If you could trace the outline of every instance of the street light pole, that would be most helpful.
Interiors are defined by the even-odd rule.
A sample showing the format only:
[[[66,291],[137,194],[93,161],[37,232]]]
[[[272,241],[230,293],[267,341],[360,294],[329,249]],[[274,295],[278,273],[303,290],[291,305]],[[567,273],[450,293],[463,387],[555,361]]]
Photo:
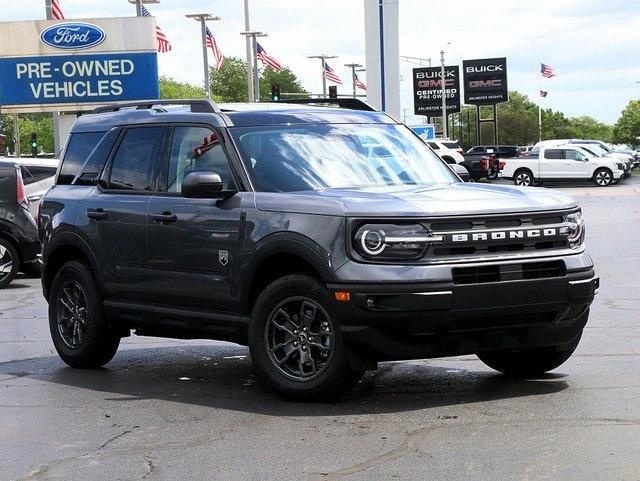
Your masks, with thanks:
[[[188,18],[191,18],[199,22],[201,27],[201,36],[203,57],[204,79],[204,86],[207,99],[211,99],[210,79],[209,74],[208,53],[207,48],[206,21],[220,20],[220,17],[214,16],[208,13],[202,14],[190,14],[184,15]]]
[[[350,68],[352,73],[352,79],[353,97],[356,98],[356,86],[355,82],[356,76],[356,68],[358,67],[362,67],[362,65],[361,64],[353,63],[344,64],[344,65]]]
[[[253,68],[252,67],[252,45],[249,36],[245,36],[246,56],[247,87],[248,97],[249,102],[253,102],[255,100],[254,93]],[[250,31],[249,0],[244,0],[244,23],[245,31]]]
[[[322,54],[321,55],[309,56],[306,58],[316,58],[321,60],[322,74],[322,80],[323,98],[326,98],[327,94],[326,81],[326,59],[338,58],[338,56]]]
[[[257,37],[265,37],[268,35],[266,33],[258,31],[245,31],[240,34],[245,36],[247,40],[251,42],[252,57],[253,61],[253,66],[252,85],[247,87],[252,89],[253,93],[253,101],[258,102],[260,101],[259,78],[259,74],[257,60]]]
[[[447,130],[447,123],[446,102],[445,69],[445,64],[444,49],[440,51],[441,57],[441,87],[442,109],[442,131],[443,139],[446,139],[448,135]]]

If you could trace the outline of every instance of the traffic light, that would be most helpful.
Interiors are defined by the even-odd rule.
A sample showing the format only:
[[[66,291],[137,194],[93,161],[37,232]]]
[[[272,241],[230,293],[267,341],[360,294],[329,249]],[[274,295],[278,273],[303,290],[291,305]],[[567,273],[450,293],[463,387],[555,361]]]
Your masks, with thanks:
[[[35,157],[37,156],[37,135],[35,132],[31,134],[31,146],[32,156]]]
[[[333,85],[334,86],[329,86],[329,98],[332,99],[337,99],[338,97],[337,90],[337,86]]]
[[[280,85],[276,84],[272,84],[271,87],[271,97],[273,101],[277,101],[280,100],[281,94],[281,92]]]

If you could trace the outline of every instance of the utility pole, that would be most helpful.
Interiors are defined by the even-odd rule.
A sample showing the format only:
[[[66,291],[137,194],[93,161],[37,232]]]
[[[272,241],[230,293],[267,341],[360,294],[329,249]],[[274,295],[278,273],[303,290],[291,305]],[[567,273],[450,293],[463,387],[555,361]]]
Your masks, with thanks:
[[[54,145],[54,149],[56,156],[62,149],[59,139],[60,123],[60,116],[59,112],[52,112],[53,122],[53,129]],[[46,20],[53,20],[52,5],[51,0],[45,0],[45,4]]]
[[[447,124],[446,101],[446,97],[445,64],[444,49],[440,51],[441,59],[441,86],[442,108],[442,131],[443,139],[446,139],[448,135],[447,130]]]
[[[323,98],[326,98],[327,94],[326,83],[326,60],[329,59],[338,58],[338,56],[332,55],[320,54],[322,55],[309,56],[306,58],[316,58],[321,60],[322,74],[322,84]]]
[[[352,73],[352,81],[353,97],[356,98],[356,86],[355,82],[356,76],[356,68],[358,67],[362,67],[362,65],[361,64],[353,63],[344,64],[344,65],[350,68]]]
[[[206,22],[209,21],[220,20],[220,17],[212,15],[208,13],[203,13],[201,14],[186,14],[186,18],[191,18],[199,22],[201,27],[201,36],[203,57],[204,79],[204,85],[206,96],[209,100],[211,98],[208,57],[207,43]]]
[[[256,103],[260,101],[259,78],[259,74],[257,60],[257,37],[265,37],[268,35],[266,33],[258,31],[246,31],[240,33],[251,41],[252,56],[253,62],[253,99]]]
[[[15,111],[13,114],[13,119],[14,123],[13,127],[14,147],[14,157],[18,158],[21,157],[21,149],[19,131],[18,120],[18,116]]]
[[[249,36],[245,36],[246,58],[247,86],[248,98],[249,102],[254,102],[254,83],[253,78],[252,55],[252,45]],[[244,27],[246,32],[250,32],[249,0],[244,0]]]

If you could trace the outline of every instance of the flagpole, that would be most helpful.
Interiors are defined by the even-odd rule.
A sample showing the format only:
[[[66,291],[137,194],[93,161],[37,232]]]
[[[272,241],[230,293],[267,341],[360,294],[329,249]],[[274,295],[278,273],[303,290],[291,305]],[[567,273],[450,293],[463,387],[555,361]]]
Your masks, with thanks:
[[[343,64],[346,66],[350,68],[352,73],[352,81],[353,97],[355,98],[357,97],[356,90],[356,67],[360,67],[363,65],[355,63],[350,63],[348,64]]]
[[[542,73],[539,73],[539,77],[538,78],[539,82],[538,103],[538,113],[539,135],[539,141],[542,141],[542,125],[541,104],[541,98],[542,100],[541,91],[541,79]]]
[[[188,18],[192,18],[201,24],[201,35],[203,59],[204,79],[204,87],[207,99],[211,99],[211,91],[209,70],[207,45],[206,22],[210,20],[220,20],[220,18],[207,13],[202,14],[190,14],[184,15]]]
[[[249,36],[245,36],[246,52],[246,60],[247,82],[248,98],[249,102],[253,102],[254,100],[253,74],[252,63],[252,48],[251,41]],[[245,31],[250,31],[250,27],[249,6],[248,0],[244,0],[244,9]]]
[[[60,115],[57,111],[52,113],[53,123],[54,150],[57,157],[60,152],[61,152],[62,148],[61,142],[59,138],[60,128]],[[53,20],[52,4],[52,0],[45,0],[45,4],[46,20]]]

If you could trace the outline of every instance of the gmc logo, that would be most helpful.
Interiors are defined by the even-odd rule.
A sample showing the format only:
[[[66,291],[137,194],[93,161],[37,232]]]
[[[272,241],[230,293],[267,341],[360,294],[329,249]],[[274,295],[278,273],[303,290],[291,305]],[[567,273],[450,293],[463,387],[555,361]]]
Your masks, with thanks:
[[[494,241],[498,240],[529,239],[552,237],[556,237],[558,234],[558,228],[544,228],[542,229],[536,229],[504,231],[478,232],[469,234],[465,233],[453,234],[451,236],[451,240],[453,243],[462,242]]]
[[[492,80],[484,80],[470,81],[468,84],[469,88],[480,88],[497,87],[501,87],[502,83],[501,79],[496,79]]]
[[[441,79],[435,80],[418,80],[417,84],[419,88],[441,88]],[[445,87],[450,88],[454,86],[454,79],[445,79]]]
[[[466,67],[465,72],[468,73],[472,73],[495,72],[502,72],[503,70],[503,65],[488,65],[484,66],[474,66]]]

